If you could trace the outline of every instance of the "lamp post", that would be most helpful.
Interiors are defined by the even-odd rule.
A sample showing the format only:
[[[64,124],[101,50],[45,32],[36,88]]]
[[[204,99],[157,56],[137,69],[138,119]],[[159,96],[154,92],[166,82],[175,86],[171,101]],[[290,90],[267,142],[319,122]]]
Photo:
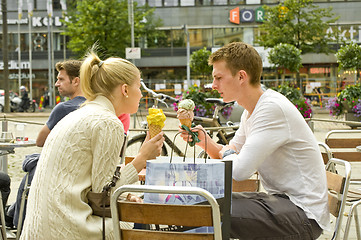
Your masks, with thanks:
[[[189,30],[188,32],[187,26],[185,23],[183,27],[184,29],[184,30],[187,40],[187,81],[188,89],[191,85],[190,76],[190,45]]]
[[[133,4],[133,0],[128,0],[128,21],[131,27],[131,48],[134,48],[134,15]]]
[[[2,18],[3,22],[2,27],[3,32],[2,37],[3,65],[4,65],[3,74],[3,83],[1,86],[4,88],[5,92],[5,107],[4,111],[6,112],[10,112],[10,107],[9,102],[10,104],[9,97],[9,78],[8,57],[8,34],[7,13],[7,1],[2,0],[1,3]]]

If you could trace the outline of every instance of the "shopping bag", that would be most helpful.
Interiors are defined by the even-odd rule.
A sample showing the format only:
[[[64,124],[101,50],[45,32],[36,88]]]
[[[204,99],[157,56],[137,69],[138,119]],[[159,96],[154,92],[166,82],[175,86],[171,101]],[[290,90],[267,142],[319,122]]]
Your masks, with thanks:
[[[224,197],[225,176],[225,164],[219,160],[199,158],[169,157],[159,157],[155,160],[151,160],[147,161],[145,182],[146,185],[181,186],[193,186],[202,188],[210,192],[216,199]],[[169,204],[179,204],[183,205],[196,204],[206,201],[205,198],[196,195],[168,194],[145,193],[144,198],[144,202],[150,203]]]

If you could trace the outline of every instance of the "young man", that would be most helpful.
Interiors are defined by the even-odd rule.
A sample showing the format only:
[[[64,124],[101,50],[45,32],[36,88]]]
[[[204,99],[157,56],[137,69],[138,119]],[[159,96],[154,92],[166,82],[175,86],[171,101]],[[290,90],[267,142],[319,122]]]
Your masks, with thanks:
[[[54,87],[57,87],[60,95],[64,97],[69,97],[70,100],[59,104],[55,106],[51,113],[47,122],[40,131],[37,138],[36,143],[37,147],[42,147],[44,144],[47,137],[56,124],[65,116],[71,112],[79,108],[79,107],[86,99],[82,95],[80,86],[80,82],[79,73],[82,62],[77,60],[67,60],[69,61],[59,62],[56,65],[56,70],[58,71],[57,80]]]
[[[218,144],[200,130],[202,126],[198,126],[192,130],[198,132],[201,142],[197,144],[207,151],[212,158],[222,158],[228,160],[233,160],[233,178],[238,181],[247,179],[257,171],[260,175],[262,184],[267,193],[263,192],[245,193],[233,193],[232,201],[231,237],[241,239],[316,239],[323,231],[329,227],[329,218],[326,175],[321,155],[315,137],[296,107],[284,96],[270,89],[264,92],[261,88],[260,81],[262,69],[262,61],[256,50],[251,46],[245,43],[235,42],[221,48],[210,56],[208,64],[213,65],[213,89],[217,89],[225,102],[235,101],[245,108],[240,125],[235,136],[226,147]],[[185,141],[188,135],[183,132],[182,136]],[[205,145],[205,137],[207,137],[207,149]]]

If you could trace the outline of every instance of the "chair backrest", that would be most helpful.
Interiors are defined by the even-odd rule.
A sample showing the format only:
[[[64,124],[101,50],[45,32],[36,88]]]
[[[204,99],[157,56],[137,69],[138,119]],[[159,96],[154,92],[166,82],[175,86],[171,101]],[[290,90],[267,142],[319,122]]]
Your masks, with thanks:
[[[361,152],[356,151],[356,147],[361,145],[361,130],[332,130],[326,134],[325,142],[329,147],[333,153],[333,157],[342,159],[350,162],[361,161]]]
[[[257,173],[251,178],[241,181],[237,181],[233,179],[232,180],[232,192],[255,192],[259,191],[260,187],[260,183],[259,174]]]
[[[210,239],[221,240],[222,236],[220,220],[220,213],[219,206],[215,198],[206,190],[196,187],[176,187],[160,186],[138,185],[124,185],[117,189],[113,194],[111,198],[111,211],[112,215],[115,239],[159,239],[163,240],[170,239],[190,239],[194,240],[201,239]],[[122,201],[118,201],[119,196],[124,192],[145,192],[154,193],[177,194],[184,194],[199,195],[205,198],[210,205],[173,205],[161,204],[139,203]],[[168,231],[160,231],[129,229],[120,229],[119,221],[130,222],[144,224],[170,225],[194,227],[205,227],[212,226],[215,230],[211,233],[178,232]]]
[[[329,146],[325,143],[322,142],[318,142],[318,143],[321,153],[325,166],[329,160],[330,159],[333,157],[332,151]]]
[[[349,162],[339,159],[335,158],[331,158],[328,162],[326,166],[326,171],[328,190],[329,194],[328,197],[329,211],[336,219],[335,223],[334,232],[332,239],[338,239],[340,235],[340,231],[342,222],[343,214],[346,203],[347,196],[350,183],[351,169],[351,165]],[[342,166],[342,170],[338,168],[337,173],[332,170],[334,165],[336,166]]]

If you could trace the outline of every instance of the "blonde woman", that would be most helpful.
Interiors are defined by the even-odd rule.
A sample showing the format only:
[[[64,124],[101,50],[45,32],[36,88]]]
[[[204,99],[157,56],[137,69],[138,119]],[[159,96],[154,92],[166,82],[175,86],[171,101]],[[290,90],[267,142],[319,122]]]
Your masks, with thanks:
[[[126,113],[132,114],[138,110],[139,102],[142,96],[140,88],[140,72],[133,64],[126,60],[119,58],[109,58],[103,61],[91,50],[83,62],[80,70],[81,88],[84,96],[87,100],[84,106],[63,118],[54,128],[49,135],[43,149],[31,187],[25,222],[21,239],[53,240],[58,239],[102,239],[102,218],[91,214],[92,210],[88,204],[86,196],[89,191],[101,192],[104,186],[111,178],[119,161],[120,150],[123,144],[124,132],[123,125],[116,116]],[[124,184],[130,184],[138,181],[138,173],[145,165],[147,159],[153,159],[159,155],[164,139],[161,132],[156,137],[146,141],[133,161],[121,170],[121,176],[117,183],[117,187]],[[110,217],[106,221],[106,239],[113,239],[113,231]]]

